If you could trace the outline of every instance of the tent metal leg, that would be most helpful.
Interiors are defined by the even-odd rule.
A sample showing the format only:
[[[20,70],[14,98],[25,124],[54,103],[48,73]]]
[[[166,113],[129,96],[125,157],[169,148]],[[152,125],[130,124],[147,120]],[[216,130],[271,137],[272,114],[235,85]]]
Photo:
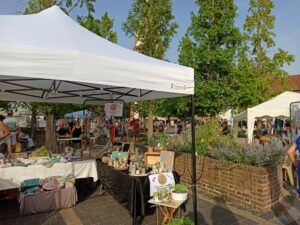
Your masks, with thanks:
[[[196,176],[196,158],[195,139],[195,100],[194,95],[191,95],[191,120],[192,138],[192,188],[193,200],[193,204],[194,220],[195,224],[198,224],[197,211],[197,196],[196,183],[197,185]]]

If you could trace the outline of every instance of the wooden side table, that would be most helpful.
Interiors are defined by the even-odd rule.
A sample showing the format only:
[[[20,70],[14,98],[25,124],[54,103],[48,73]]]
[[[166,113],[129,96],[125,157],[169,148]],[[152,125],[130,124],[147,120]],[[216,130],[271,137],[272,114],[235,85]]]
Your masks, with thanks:
[[[148,202],[154,205],[156,205],[157,211],[157,225],[159,224],[158,219],[158,209],[160,210],[163,216],[163,219],[161,224],[165,224],[172,220],[175,212],[185,201],[181,201],[171,200],[168,202],[167,203],[154,201],[154,199],[150,199]]]

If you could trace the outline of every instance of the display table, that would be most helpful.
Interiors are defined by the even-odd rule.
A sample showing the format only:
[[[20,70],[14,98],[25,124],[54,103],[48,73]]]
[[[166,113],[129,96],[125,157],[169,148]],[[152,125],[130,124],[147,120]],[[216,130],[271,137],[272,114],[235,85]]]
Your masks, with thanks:
[[[93,177],[94,182],[98,180],[98,176],[96,164],[96,160],[83,160],[85,161],[80,161],[64,163],[55,163],[52,167],[48,168],[41,165],[33,165],[26,167],[16,167],[0,168],[0,176],[2,179],[6,179],[19,184],[23,181],[27,179],[38,178],[43,179],[50,176],[65,176],[71,173],[75,176],[76,179],[80,178],[84,178]]]
[[[163,216],[163,219],[161,224],[165,224],[172,220],[173,218],[174,213],[177,209],[181,210],[180,209],[179,207],[187,200],[182,201],[178,201],[172,200],[171,201],[166,203],[162,202],[157,202],[152,199],[148,201],[150,203],[156,205],[157,209],[157,225],[159,224],[158,221],[158,207],[161,212]]]
[[[137,217],[141,216],[142,217],[148,213],[150,205],[148,202],[150,198],[150,184],[148,176],[130,176],[127,171],[119,171],[103,163],[100,163],[99,168],[99,178],[101,183],[108,191],[114,198],[116,200],[128,209],[130,214],[133,218],[133,224],[137,224]],[[178,182],[178,175],[174,174],[175,181]]]
[[[49,191],[39,192],[41,193],[36,193],[33,195],[24,195],[22,192],[20,195],[20,200],[19,198],[20,206],[20,214],[23,215],[37,213],[45,212],[67,208],[71,207],[75,205],[77,201],[77,195],[76,188],[74,187],[72,188],[62,189]]]

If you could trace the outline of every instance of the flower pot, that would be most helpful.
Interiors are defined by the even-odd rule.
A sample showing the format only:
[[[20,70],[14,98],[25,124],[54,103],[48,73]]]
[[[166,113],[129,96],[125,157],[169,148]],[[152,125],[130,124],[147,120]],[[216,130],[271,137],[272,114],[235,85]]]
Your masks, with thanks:
[[[183,193],[179,193],[173,192],[171,194],[172,200],[183,201],[187,200],[188,196],[188,192]]]
[[[155,147],[154,150],[154,152],[157,152],[166,151],[166,148],[164,147]]]

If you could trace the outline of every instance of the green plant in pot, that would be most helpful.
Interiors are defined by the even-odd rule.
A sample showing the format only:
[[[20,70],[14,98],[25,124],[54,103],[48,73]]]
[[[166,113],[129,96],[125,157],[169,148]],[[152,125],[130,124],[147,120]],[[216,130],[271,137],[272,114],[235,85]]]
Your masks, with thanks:
[[[169,195],[167,188],[163,187],[164,188],[159,188],[159,189],[158,191],[160,200],[164,202],[168,202],[170,200]]]
[[[167,147],[168,135],[164,133],[156,133],[154,134],[149,138],[148,143],[150,147],[156,148],[160,147],[158,148],[165,148]]]
[[[154,202],[155,201],[159,201],[159,193],[158,192],[154,192],[153,195]]]
[[[179,183],[178,185],[177,183],[171,193],[171,196],[173,200],[182,201],[183,201],[187,200],[188,196],[188,187],[184,184]]]

